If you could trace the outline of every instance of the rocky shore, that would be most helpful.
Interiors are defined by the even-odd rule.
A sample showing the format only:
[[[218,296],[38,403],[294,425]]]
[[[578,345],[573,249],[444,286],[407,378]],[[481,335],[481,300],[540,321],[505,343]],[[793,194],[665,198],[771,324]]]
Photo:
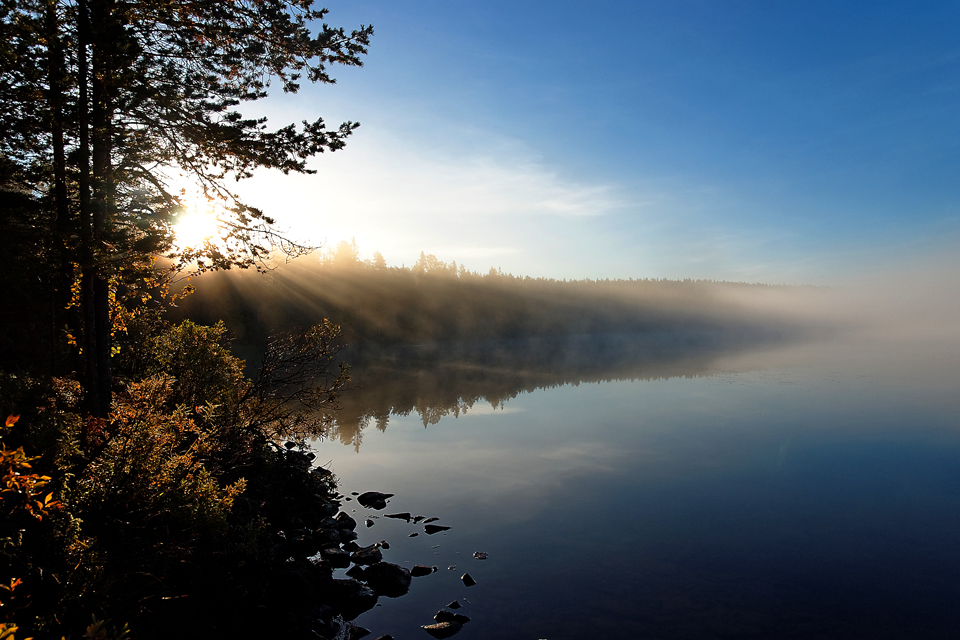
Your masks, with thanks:
[[[282,603],[289,616],[286,627],[297,630],[292,637],[316,640],[355,640],[370,635],[370,631],[353,622],[357,617],[376,606],[380,597],[394,598],[403,596],[409,591],[412,580],[431,575],[439,570],[436,566],[416,565],[409,569],[386,560],[383,553],[391,547],[386,540],[362,547],[357,543],[359,522],[343,509],[344,502],[354,500],[365,509],[384,510],[392,494],[371,491],[351,497],[339,495],[327,496],[316,494],[310,497],[308,508],[299,509],[284,520],[285,528],[277,528],[274,533],[278,557],[286,559],[282,568],[276,572],[269,590],[274,604]],[[434,616],[434,623],[421,628],[433,638],[448,638],[460,631],[470,618],[454,611],[460,608],[460,602],[454,601]],[[382,516],[401,519],[421,527],[426,536],[448,530],[448,526],[434,523],[439,519],[399,513]],[[461,578],[466,587],[477,583],[468,573]],[[344,577],[335,577],[335,571],[346,568]],[[367,517],[363,522],[369,528],[374,522]],[[386,634],[377,640],[392,640]],[[473,557],[487,557],[479,552]]]

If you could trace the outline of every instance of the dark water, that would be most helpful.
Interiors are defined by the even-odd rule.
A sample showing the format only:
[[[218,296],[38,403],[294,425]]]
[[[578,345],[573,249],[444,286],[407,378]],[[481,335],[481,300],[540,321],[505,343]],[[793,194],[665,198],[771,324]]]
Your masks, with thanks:
[[[344,505],[373,520],[358,542],[390,541],[387,561],[438,566],[438,573],[415,579],[409,595],[387,600],[357,620],[377,637],[429,638],[421,629],[444,604],[458,599],[471,620],[456,638],[558,639],[575,638],[960,638],[960,353],[954,341],[890,341],[751,347],[703,341],[652,344],[619,338],[611,342],[582,341],[574,345],[509,345],[492,354],[450,360],[405,353],[386,365],[369,362],[354,372],[365,388],[347,396],[341,423],[316,450],[340,478],[342,492],[377,490],[396,494],[384,512],[363,509],[353,501]],[[428,537],[420,526],[382,517],[402,511],[436,517],[451,530]],[[468,571],[479,584],[467,589],[459,580]],[[485,561],[470,557],[475,550],[489,553]]]

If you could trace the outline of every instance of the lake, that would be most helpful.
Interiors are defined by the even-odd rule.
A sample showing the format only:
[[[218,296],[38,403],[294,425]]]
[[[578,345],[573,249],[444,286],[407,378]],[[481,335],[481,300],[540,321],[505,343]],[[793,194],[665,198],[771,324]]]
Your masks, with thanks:
[[[482,345],[474,348],[354,356],[354,379],[361,387],[344,395],[344,409],[327,438],[315,444],[318,461],[334,471],[344,495],[374,490],[396,494],[383,512],[362,508],[353,500],[342,503],[358,519],[361,546],[387,539],[386,562],[438,566],[438,572],[415,579],[408,596],[386,599],[356,620],[376,637],[429,638],[419,627],[453,599],[471,619],[456,638],[550,639],[602,638],[956,638],[960,632],[960,354],[955,340],[863,339],[781,344],[696,336],[692,338],[614,336]],[[450,530],[427,536],[422,526],[383,516],[399,512],[435,517]],[[459,578],[467,571],[478,583],[468,589]]]

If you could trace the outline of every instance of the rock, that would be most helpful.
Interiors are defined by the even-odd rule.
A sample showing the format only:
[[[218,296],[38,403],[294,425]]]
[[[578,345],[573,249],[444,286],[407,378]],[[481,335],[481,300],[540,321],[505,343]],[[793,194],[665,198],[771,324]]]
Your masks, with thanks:
[[[316,529],[315,535],[321,542],[322,546],[329,546],[329,544],[342,542],[339,530],[335,529]]]
[[[345,572],[348,577],[358,580],[363,580],[364,575],[365,571],[363,567],[359,565],[355,565],[349,569]]]
[[[434,617],[435,622],[456,622],[461,625],[465,624],[470,621],[470,617],[463,615],[450,612],[451,611],[441,610]]]
[[[375,545],[371,545],[360,549],[354,552],[349,558],[357,565],[371,565],[381,561],[383,556],[379,548]]]
[[[456,570],[456,565],[449,565],[448,568],[448,570]]]
[[[394,640],[392,636],[388,634],[384,634],[375,640]]]
[[[439,520],[439,518],[437,517],[431,517],[423,520],[423,522],[424,524],[432,522]]]
[[[461,630],[462,626],[458,623],[450,621],[451,622],[443,622],[421,627],[435,638],[442,639],[451,637]]]
[[[394,564],[381,561],[369,566],[364,573],[364,578],[368,586],[379,595],[390,597],[398,597],[408,593],[411,581],[411,571]]]
[[[326,612],[315,620],[312,626],[314,632],[325,638],[345,638],[347,633],[347,624],[340,615],[332,615],[332,608],[326,607],[331,612]]]
[[[388,542],[384,540],[379,543],[379,546],[383,549],[389,549],[390,547],[389,543]]]
[[[350,553],[357,551],[361,548],[356,542],[352,541],[348,541],[341,545],[344,550]]]
[[[372,520],[368,518],[366,519],[365,520],[365,526],[368,527],[368,528],[373,526],[374,524],[373,520]]]
[[[461,579],[466,587],[470,587],[477,584],[475,580],[468,573],[464,573]]]
[[[417,537],[419,534],[416,532],[409,534],[408,538],[409,537]]]
[[[479,560],[484,560],[488,558],[488,553],[484,552],[473,552],[473,557]]]
[[[341,612],[345,620],[353,620],[362,613],[371,609],[377,604],[378,594],[371,588],[353,579],[341,580],[333,580],[329,590],[328,595],[332,605]]]
[[[351,623],[349,632],[347,636],[348,640],[359,640],[364,637],[372,633],[367,629]]]
[[[334,515],[338,512],[339,508],[335,503],[326,501],[325,499],[321,497],[322,503],[316,508],[319,514],[325,517],[330,517]]]
[[[429,535],[433,535],[434,534],[441,531],[445,531],[450,529],[450,527],[441,525],[427,524],[424,528],[426,533]]]
[[[397,519],[401,519],[405,520],[409,522],[411,518],[411,514],[408,512],[402,512],[404,513],[388,514],[383,517]]]
[[[314,538],[313,533],[299,528],[288,536],[286,548],[288,553],[295,556],[311,556],[317,553],[320,547],[320,541]]]
[[[456,610],[457,609],[461,608],[461,604],[459,602],[455,600],[447,605],[446,604],[447,608]]]
[[[432,574],[433,572],[433,568],[422,565],[415,565],[411,570],[411,577],[420,577]]]
[[[413,517],[413,521],[414,523],[418,523],[426,518],[424,517],[426,516],[419,515]]]
[[[348,529],[340,529],[340,536],[341,540],[347,542],[355,540],[359,537],[355,531]]]
[[[382,509],[386,507],[386,500],[394,495],[371,491],[362,494],[358,496],[357,501],[363,506],[367,508],[372,508],[378,510]]]
[[[320,550],[320,557],[334,568],[346,568],[350,566],[350,556],[349,552],[338,547],[333,547]]]
[[[339,530],[354,530],[357,526],[357,522],[349,515],[344,512],[340,512],[335,519],[335,528]]]

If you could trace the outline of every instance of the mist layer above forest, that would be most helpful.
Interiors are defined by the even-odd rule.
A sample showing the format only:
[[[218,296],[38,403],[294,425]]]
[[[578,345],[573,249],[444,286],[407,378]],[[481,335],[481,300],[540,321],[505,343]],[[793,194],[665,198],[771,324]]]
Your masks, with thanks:
[[[774,339],[803,335],[827,327],[811,310],[823,307],[823,289],[709,281],[632,279],[571,281],[515,276],[493,269],[482,275],[423,254],[413,267],[387,267],[378,253],[371,262],[356,259],[355,245],[347,245],[351,250],[297,260],[265,274],[250,272],[208,273],[196,279],[197,291],[182,302],[176,314],[207,324],[223,319],[239,343],[263,344],[271,333],[309,326],[325,318],[343,327],[347,343],[393,345],[589,334],[714,331],[733,336]]]

